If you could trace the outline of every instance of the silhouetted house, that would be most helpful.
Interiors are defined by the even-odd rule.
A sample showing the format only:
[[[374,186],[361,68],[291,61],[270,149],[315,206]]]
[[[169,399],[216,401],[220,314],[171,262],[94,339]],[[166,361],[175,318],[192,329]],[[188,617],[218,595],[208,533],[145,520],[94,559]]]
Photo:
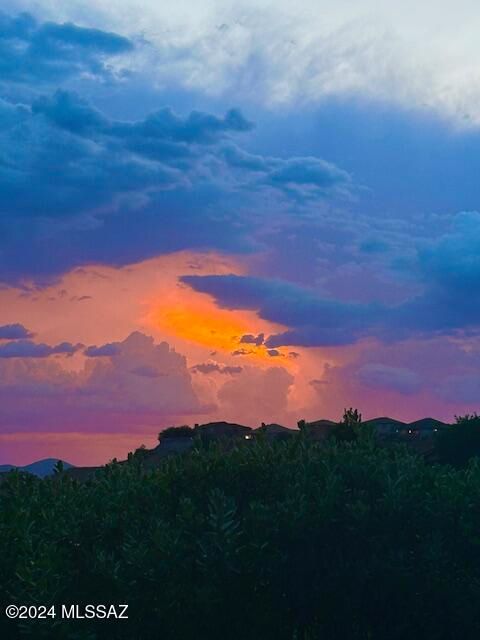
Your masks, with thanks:
[[[439,430],[449,425],[430,418],[426,418],[421,420],[415,421],[407,425],[402,438],[414,452],[424,457],[427,461],[432,462],[438,461],[438,453],[435,446],[435,436]]]
[[[253,431],[253,436],[262,435],[268,440],[275,441],[289,439],[293,436],[297,435],[298,431],[285,427],[279,424],[275,423],[267,424],[263,423],[260,427]]]
[[[252,430],[250,427],[243,425],[221,421],[222,422],[213,422],[195,426],[195,435],[200,437],[203,441],[230,440],[248,440],[252,438]]]
[[[140,461],[143,468],[147,470],[159,467],[163,462],[167,458],[185,453],[191,450],[194,446],[194,438],[181,437],[177,438],[170,437],[159,442],[161,443],[151,450],[146,450]]]
[[[378,437],[385,438],[399,436],[403,435],[405,429],[408,429],[408,425],[401,421],[384,416],[383,417],[379,417],[368,420],[362,424],[373,427],[374,431]]]
[[[435,434],[449,426],[443,422],[430,417],[428,417],[412,422],[408,426],[407,424],[409,434],[424,439],[433,438]]]
[[[191,449],[194,444],[195,430],[187,425],[176,427],[170,427],[164,430],[159,433],[159,445],[153,450],[155,451],[159,450],[161,455],[173,453],[173,454],[182,453]]]
[[[322,419],[309,422],[302,420],[298,422],[298,426],[301,432],[305,434],[311,441],[323,441],[329,436],[333,428],[337,427],[339,423],[326,419]]]

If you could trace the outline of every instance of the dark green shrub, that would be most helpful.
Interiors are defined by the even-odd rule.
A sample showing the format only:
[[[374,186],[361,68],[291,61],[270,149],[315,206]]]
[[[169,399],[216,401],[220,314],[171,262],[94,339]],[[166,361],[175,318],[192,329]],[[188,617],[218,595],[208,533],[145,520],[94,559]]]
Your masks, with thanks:
[[[436,449],[439,461],[443,463],[451,464],[458,467],[466,464],[470,458],[480,456],[480,417],[475,413],[456,417],[456,423],[438,432],[436,439]]]
[[[191,438],[194,436],[194,429],[186,425],[175,427],[174,426],[166,428],[158,434],[158,440],[161,441],[162,439],[175,438],[180,438],[184,437]]]
[[[362,414],[356,409],[350,408],[344,410],[342,421],[332,429],[330,436],[333,439],[338,442],[354,442],[360,439],[374,439],[374,430],[370,427],[362,422]]]
[[[19,638],[134,640],[337,640],[418,638],[422,640],[472,639],[478,637],[480,580],[480,467],[475,463],[462,470],[425,463],[402,448],[376,449],[371,440],[319,446],[297,440],[275,444],[261,443],[225,451],[215,446],[166,460],[159,469],[147,473],[137,464],[112,464],[100,471],[95,479],[81,485],[62,474],[43,481],[14,472],[0,486],[0,600],[2,604],[129,603],[129,621],[44,621],[17,626],[0,617],[0,637],[12,640]]]

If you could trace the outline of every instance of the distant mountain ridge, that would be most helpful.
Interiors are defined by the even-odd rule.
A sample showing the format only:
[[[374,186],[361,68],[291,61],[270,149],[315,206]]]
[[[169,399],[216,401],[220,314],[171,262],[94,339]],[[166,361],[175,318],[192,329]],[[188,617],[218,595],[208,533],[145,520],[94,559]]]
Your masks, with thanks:
[[[59,459],[53,458],[48,458],[33,462],[33,463],[23,466],[18,466],[6,464],[0,466],[0,473],[4,473],[15,469],[33,474],[41,478],[54,474],[54,469]],[[63,464],[65,470],[75,466],[65,461],[61,461]]]

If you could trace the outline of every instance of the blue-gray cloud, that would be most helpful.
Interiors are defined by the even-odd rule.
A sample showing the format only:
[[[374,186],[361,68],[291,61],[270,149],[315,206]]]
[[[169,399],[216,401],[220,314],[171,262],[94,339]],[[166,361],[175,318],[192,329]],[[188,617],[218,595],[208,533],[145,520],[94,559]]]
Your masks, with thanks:
[[[101,77],[112,76],[112,71],[108,64],[108,58],[127,53],[133,49],[133,43],[128,39],[117,34],[95,29],[81,27],[71,23],[60,24],[51,22],[40,23],[31,15],[26,12],[14,17],[0,12],[0,74],[1,82],[28,83],[35,85],[63,80],[71,76],[86,74]]]
[[[382,305],[366,305],[342,302],[321,298],[313,291],[283,281],[260,278],[231,275],[182,276],[181,281],[196,290],[214,296],[220,306],[231,309],[248,309],[257,311],[260,317],[268,321],[285,325],[292,328],[283,333],[271,336],[264,342],[270,349],[285,345],[302,345],[307,346],[348,344],[368,334],[375,325],[380,325],[384,319],[386,310]]]
[[[185,118],[178,115],[170,108],[164,108],[147,116],[144,120],[136,122],[127,122],[110,120],[94,107],[74,93],[58,90],[54,95],[38,98],[32,105],[32,111],[43,115],[57,127],[89,138],[95,136],[104,136],[114,139],[126,141],[131,145],[131,149],[142,155],[152,156],[152,144],[158,142],[166,145],[187,144],[199,144],[204,145],[213,144],[230,132],[245,132],[253,129],[253,124],[245,118],[239,110],[231,109],[222,117],[194,110]],[[161,147],[157,150],[157,156],[168,157],[167,148]],[[176,149],[172,146],[170,150],[174,156],[182,156],[182,148]]]
[[[31,277],[41,282],[71,267],[94,261],[117,265],[147,258],[168,251],[191,248],[249,251],[255,246],[255,232],[286,207],[296,208],[312,198],[323,198],[331,191],[332,196],[340,186],[350,187],[349,175],[334,166],[316,158],[265,159],[261,179],[256,171],[235,167],[223,152],[224,145],[230,145],[229,137],[250,131],[253,125],[239,110],[231,109],[223,117],[194,110],[184,118],[167,108],[159,110],[138,121],[124,121],[111,119],[76,94],[62,90],[50,95],[36,97],[30,105],[0,104],[0,186],[2,190],[0,217],[3,245],[0,255],[0,269],[5,282]]]
[[[395,305],[372,303],[346,302],[324,297],[313,290],[280,280],[232,275],[182,276],[181,281],[195,290],[212,295],[220,306],[229,309],[246,309],[256,311],[262,319],[289,327],[284,332],[269,336],[264,344],[271,349],[286,345],[309,346],[328,346],[352,344],[363,338],[374,336],[386,341],[400,340],[416,335],[453,334],[463,330],[478,331],[479,303],[467,297],[465,290],[459,294],[455,286],[439,290],[432,274],[429,285],[422,294]]]
[[[0,340],[18,340],[31,338],[34,334],[27,329],[20,323],[11,324],[0,326]]]
[[[451,217],[450,229],[438,238],[425,242],[420,246],[419,255],[419,262],[422,275],[435,282],[440,288],[460,291],[464,294],[471,294],[478,293],[480,289],[480,213],[476,211],[462,211]]]
[[[30,340],[20,340],[11,342],[0,344],[0,358],[45,358],[54,355],[62,355],[71,356],[82,348],[82,344],[74,344],[67,342],[63,342],[54,346],[51,346],[44,343],[36,343]]]
[[[289,210],[294,215],[328,197],[342,197],[354,188],[350,175],[339,167],[311,154],[286,157],[265,156],[244,151],[234,141],[234,136],[250,133],[254,125],[237,109],[231,109],[221,116],[195,109],[183,117],[166,106],[136,120],[114,119],[66,87],[81,87],[93,79],[112,80],[122,65],[122,58],[134,50],[134,41],[117,34],[67,23],[40,22],[28,13],[13,17],[0,12],[0,187],[1,281],[9,283],[32,279],[42,285],[71,267],[93,262],[121,265],[179,249],[215,249],[248,253],[262,244],[258,234]]]
[[[230,143],[223,146],[223,154],[230,167],[250,171],[256,175],[255,183],[259,186],[269,187],[283,191],[288,196],[305,200],[316,198],[327,195],[335,191],[347,193],[353,188],[351,176],[345,171],[333,164],[317,157],[294,157],[285,159],[251,154]]]
[[[103,345],[99,346],[93,345],[88,347],[84,350],[84,354],[88,357],[107,357],[114,356],[120,353],[121,349],[121,343],[117,342],[107,343]]]

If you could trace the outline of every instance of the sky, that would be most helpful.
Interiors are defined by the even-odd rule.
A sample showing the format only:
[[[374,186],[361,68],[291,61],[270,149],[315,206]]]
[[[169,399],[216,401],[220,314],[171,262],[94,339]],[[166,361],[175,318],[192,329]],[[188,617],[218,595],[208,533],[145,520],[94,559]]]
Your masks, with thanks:
[[[78,465],[102,464],[143,444],[153,446],[163,427],[227,419],[254,427],[265,421],[294,427],[299,419],[340,418],[345,407],[357,406],[365,418],[386,415],[409,421],[430,415],[451,422],[456,415],[479,410],[480,389],[480,7],[471,0],[390,3],[383,0],[273,2],[185,0],[173,3],[125,0],[3,0],[0,19],[0,463],[24,464],[43,457],[60,457]]]

